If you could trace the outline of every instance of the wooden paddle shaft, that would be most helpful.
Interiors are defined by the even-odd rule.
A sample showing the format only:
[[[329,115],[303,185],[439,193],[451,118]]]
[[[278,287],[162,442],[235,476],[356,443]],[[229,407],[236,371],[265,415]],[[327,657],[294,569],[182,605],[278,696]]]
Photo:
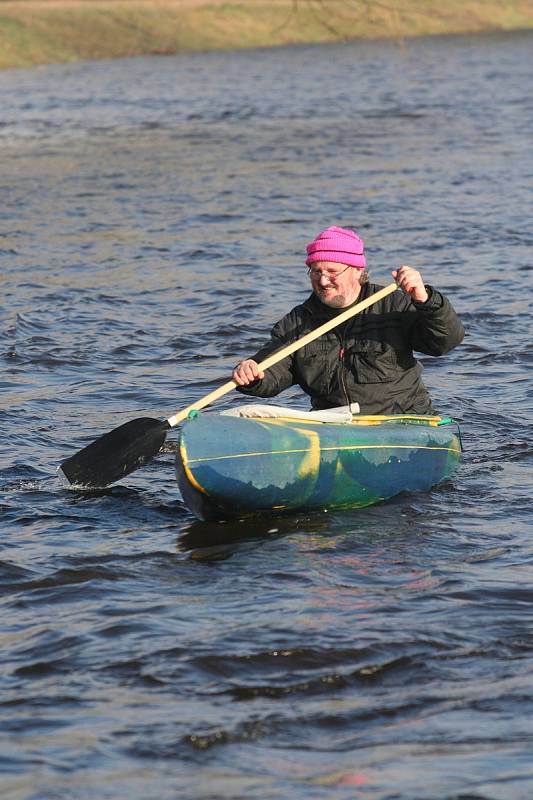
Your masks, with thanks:
[[[322,325],[263,360],[258,366],[260,370],[264,371],[282,360],[307,344],[336,327],[393,292],[398,288],[396,283],[391,283],[385,287],[364,300],[352,306]],[[199,410],[209,405],[239,385],[235,381],[230,380],[212,392],[190,405],[167,420],[169,426],[173,427],[185,419],[192,410]]]

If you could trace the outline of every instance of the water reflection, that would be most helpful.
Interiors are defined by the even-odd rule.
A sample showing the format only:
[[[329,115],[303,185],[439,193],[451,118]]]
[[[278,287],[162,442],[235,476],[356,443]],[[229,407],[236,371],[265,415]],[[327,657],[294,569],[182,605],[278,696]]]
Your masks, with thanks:
[[[238,543],[244,542],[269,539],[278,536],[288,536],[295,533],[324,532],[328,531],[328,522],[324,515],[317,514],[303,518],[295,515],[287,516],[250,517],[237,520],[223,521],[215,523],[195,521],[188,523],[181,528],[177,541],[177,548],[181,551],[191,551],[191,558],[210,558],[215,556],[218,552],[228,558],[234,551],[238,550]]]

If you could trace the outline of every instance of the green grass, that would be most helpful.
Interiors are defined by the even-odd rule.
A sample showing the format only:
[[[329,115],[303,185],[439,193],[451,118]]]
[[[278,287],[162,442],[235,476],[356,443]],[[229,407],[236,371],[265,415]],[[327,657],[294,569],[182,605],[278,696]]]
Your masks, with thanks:
[[[476,32],[533,28],[533,8],[530,0],[370,0],[235,0],[112,0],[0,0],[0,68],[29,66],[46,63],[147,54],[335,41],[363,38],[402,38],[410,36]]]

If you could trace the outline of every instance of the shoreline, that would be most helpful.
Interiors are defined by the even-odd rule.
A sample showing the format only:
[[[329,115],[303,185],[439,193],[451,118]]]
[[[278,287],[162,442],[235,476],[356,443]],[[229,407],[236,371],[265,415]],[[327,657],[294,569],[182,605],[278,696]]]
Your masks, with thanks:
[[[527,31],[533,29],[533,8],[527,0],[448,0],[445,10],[437,0],[392,0],[364,5],[358,0],[195,0],[0,0],[0,69],[23,68],[47,64],[148,55],[160,55],[217,50],[386,39],[403,39],[421,36]]]

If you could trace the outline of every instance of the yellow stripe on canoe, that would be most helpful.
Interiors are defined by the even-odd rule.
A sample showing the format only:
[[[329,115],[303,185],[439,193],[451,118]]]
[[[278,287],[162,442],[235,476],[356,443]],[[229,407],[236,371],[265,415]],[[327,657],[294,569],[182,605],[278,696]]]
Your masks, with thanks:
[[[397,450],[399,449],[445,451],[460,454],[461,450],[457,448],[438,446],[427,446],[416,444],[407,445],[393,444],[378,444],[376,445],[349,445],[322,447],[318,452],[358,450],[381,449]],[[229,460],[247,457],[256,457],[274,455],[281,455],[303,453],[310,453],[309,448],[302,448],[282,450],[272,450],[261,452],[238,453],[219,456],[211,456],[198,458],[194,458],[185,460],[186,455],[183,448],[180,449],[183,464],[186,469],[186,464],[203,463],[214,461]]]
[[[196,490],[204,494],[209,495],[204,488],[196,479],[190,470],[186,452],[184,446],[180,444],[180,454],[182,465],[188,481]]]

